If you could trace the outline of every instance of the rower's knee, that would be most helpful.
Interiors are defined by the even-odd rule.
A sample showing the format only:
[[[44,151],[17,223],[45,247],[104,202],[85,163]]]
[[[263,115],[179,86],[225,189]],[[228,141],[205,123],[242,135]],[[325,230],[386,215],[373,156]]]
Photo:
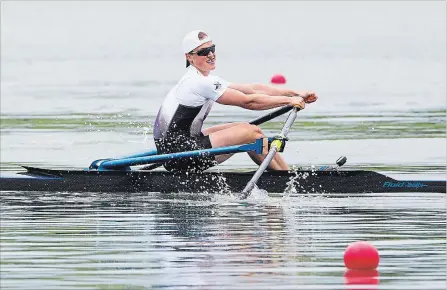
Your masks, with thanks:
[[[249,127],[248,130],[250,133],[251,141],[253,141],[257,139],[262,138],[264,135],[260,127],[259,127],[255,125],[248,124]]]
[[[254,142],[255,140],[263,137],[263,133],[260,127],[256,126],[257,125],[252,125],[248,123],[243,123],[238,126],[238,127],[243,133],[243,139],[245,140],[240,140],[245,143],[250,142]]]
[[[264,136],[263,132],[262,132],[261,128],[255,125],[251,125],[255,135],[258,136],[255,138],[260,138]]]

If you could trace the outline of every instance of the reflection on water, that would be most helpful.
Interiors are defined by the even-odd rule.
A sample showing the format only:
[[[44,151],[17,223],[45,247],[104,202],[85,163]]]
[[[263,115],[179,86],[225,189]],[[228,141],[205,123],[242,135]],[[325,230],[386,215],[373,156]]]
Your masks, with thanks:
[[[210,289],[269,289],[280,284],[283,289],[341,289],[352,280],[343,265],[343,251],[350,242],[367,239],[377,247],[382,256],[378,270],[380,287],[398,289],[444,289],[446,280],[445,248],[446,244],[445,223],[445,194],[417,194],[340,196],[324,197],[316,195],[253,199],[243,202],[228,196],[147,193],[135,195],[82,193],[78,194],[24,192],[20,193],[5,192],[1,197],[2,211],[2,285],[10,289],[77,289],[90,288],[124,289],[155,288],[177,289],[187,287]]]

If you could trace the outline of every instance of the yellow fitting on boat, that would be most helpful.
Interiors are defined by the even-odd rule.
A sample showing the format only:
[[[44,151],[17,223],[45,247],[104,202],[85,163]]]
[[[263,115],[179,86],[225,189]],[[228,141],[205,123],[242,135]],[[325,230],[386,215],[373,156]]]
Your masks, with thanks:
[[[274,140],[273,142],[272,140],[271,147],[275,146],[278,150],[279,149],[282,147],[282,141],[280,140]]]

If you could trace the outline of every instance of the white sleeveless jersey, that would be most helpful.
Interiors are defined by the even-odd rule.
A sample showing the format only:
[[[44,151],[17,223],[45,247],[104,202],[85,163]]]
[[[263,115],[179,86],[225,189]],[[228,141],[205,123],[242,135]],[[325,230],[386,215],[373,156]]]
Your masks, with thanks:
[[[210,111],[214,102],[224,93],[229,84],[228,82],[221,78],[210,74],[207,76],[202,75],[195,67],[190,66],[185,74],[175,86],[169,91],[159,111],[154,124],[154,139],[164,138],[169,132],[169,136],[174,137],[178,134],[190,136],[199,136],[205,119]]]

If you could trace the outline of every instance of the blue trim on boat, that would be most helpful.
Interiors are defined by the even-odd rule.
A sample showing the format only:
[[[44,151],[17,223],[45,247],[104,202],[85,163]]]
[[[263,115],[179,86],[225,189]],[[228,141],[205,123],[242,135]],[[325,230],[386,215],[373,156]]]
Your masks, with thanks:
[[[210,156],[242,152],[254,151],[258,154],[262,153],[263,147],[263,138],[258,138],[255,142],[246,144],[229,146],[202,150],[198,150],[165,154],[137,157],[133,157],[118,159],[106,159],[103,161],[99,160],[95,160],[90,167],[90,169],[97,168],[97,170],[129,170],[129,166],[133,166],[154,163],[163,162],[174,159],[181,158],[185,158],[205,156]]]

